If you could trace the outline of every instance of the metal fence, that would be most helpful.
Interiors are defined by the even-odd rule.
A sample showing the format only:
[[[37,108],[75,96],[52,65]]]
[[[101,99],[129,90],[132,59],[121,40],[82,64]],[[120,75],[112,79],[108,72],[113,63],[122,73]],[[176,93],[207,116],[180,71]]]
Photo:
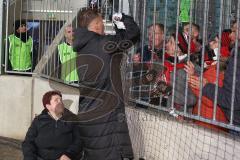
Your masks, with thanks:
[[[142,107],[147,106],[166,111],[174,116],[179,117],[184,116],[195,120],[200,125],[199,121],[214,125],[209,128],[214,128],[215,125],[233,130],[240,131],[238,120],[239,116],[238,111],[239,101],[237,100],[239,95],[237,87],[239,77],[238,59],[238,38],[239,10],[239,2],[235,1],[211,1],[207,0],[197,1],[191,0],[155,1],[157,0],[147,1],[138,1],[138,6],[142,6],[137,10],[141,11],[140,15],[136,17],[142,30],[142,37],[138,52],[133,54],[131,58],[133,67],[132,74],[135,78],[131,90],[133,95],[132,100],[142,105]],[[194,77],[183,70],[188,61],[192,62],[198,70],[198,74],[194,73]],[[197,80],[199,84],[196,92],[196,88],[191,80]],[[215,49],[214,58],[210,58],[210,54]],[[200,48],[194,50],[194,45],[199,45]],[[171,47],[175,47],[173,51],[170,55]],[[222,69],[223,65],[227,65],[227,69]],[[194,37],[197,28],[198,36]],[[223,54],[225,48],[228,55]],[[211,46],[215,42],[215,48]],[[225,74],[230,71],[232,74]],[[180,56],[184,56],[183,61]],[[230,66],[234,66],[231,71]],[[221,37],[216,40],[215,37]],[[224,73],[225,77],[221,77]],[[195,97],[195,101],[191,100]],[[161,22],[161,27],[158,26]]]
[[[64,38],[63,30],[61,30],[64,25],[70,24],[73,26],[77,26],[73,22],[74,17],[78,9],[86,5],[86,1],[81,2],[77,2],[73,4],[68,0],[53,1],[47,0],[43,1],[31,0],[16,0],[14,1],[6,0],[4,10],[4,17],[6,17],[5,22],[6,22],[4,27],[5,39],[4,43],[5,49],[5,60],[4,64],[5,68],[5,73],[26,74],[32,74],[38,67],[39,63],[43,61],[44,58],[49,59],[52,55],[57,46]],[[18,46],[18,44],[12,44],[18,42],[18,39],[25,40],[25,43],[31,47],[24,46],[28,49],[26,54],[21,57],[17,57],[18,55],[15,50]],[[26,31],[19,33],[20,24],[26,26]],[[20,46],[20,53],[23,53],[25,48]],[[10,38],[15,39],[11,41],[10,42]],[[28,65],[24,66],[25,63],[28,63]],[[55,61],[59,61],[57,58]]]
[[[3,17],[2,19],[3,15],[3,12],[0,12],[0,34],[1,36],[3,32],[2,31],[3,21]],[[2,38],[4,37],[0,36],[0,52],[2,53],[3,49],[1,43],[2,45]],[[3,11],[3,1],[0,1],[0,10]],[[3,55],[1,54],[0,57],[0,63],[3,64],[1,63],[2,61]],[[0,76],[2,72],[2,66],[1,64],[0,66]]]
[[[234,122],[237,117],[238,105],[239,100],[237,99],[239,93],[238,89],[230,89],[232,92],[226,96],[232,97],[227,101],[231,101],[228,106],[220,106],[218,98],[221,90],[220,83],[225,83],[220,77],[225,72],[221,70],[222,64],[221,49],[223,46],[223,41],[230,41],[230,33],[236,36],[231,45],[227,46],[228,58],[232,56],[229,48],[238,53],[238,31],[231,27],[231,23],[233,19],[237,19],[237,28],[239,28],[239,10],[240,2],[233,0],[170,0],[135,0],[131,1],[125,0],[98,0],[94,5],[101,9],[104,17],[105,30],[106,34],[114,34],[113,24],[108,17],[114,12],[125,12],[133,16],[141,29],[141,40],[137,46],[129,52],[127,63],[123,69],[124,74],[125,87],[131,85],[129,92],[131,100],[143,107],[147,106],[168,112],[173,115],[186,117],[209,124],[237,131],[240,131],[239,125]],[[36,74],[44,77],[53,79],[68,84],[77,85],[77,77],[69,78],[64,74],[69,68],[63,67],[60,54],[60,44],[66,43],[66,35],[68,31],[71,32],[71,28],[77,28],[76,16],[78,12],[82,7],[91,6],[90,1],[86,0],[77,1],[73,0],[6,0],[4,4],[4,18],[5,25],[3,25],[4,33],[2,37],[4,45],[4,69],[5,73],[24,74]],[[13,58],[14,52],[15,41],[11,41],[10,34],[14,40],[20,39],[29,42],[30,49],[25,57],[19,58]],[[198,68],[199,88],[194,90],[192,84],[189,80],[192,77],[184,71],[184,65],[187,61],[191,61],[195,62],[195,70]],[[214,85],[214,99],[207,99],[203,92],[204,84],[206,79]],[[233,82],[230,87],[237,88],[239,72],[237,57],[239,55],[234,53]],[[27,34],[19,34],[19,22],[26,20]],[[211,76],[216,78],[214,80],[210,79],[205,74],[208,68],[215,65]],[[175,43],[171,55],[168,54],[170,42]],[[210,40],[215,42],[215,51],[209,47]],[[193,97],[195,100],[193,104],[188,105],[189,97]],[[191,37],[196,31],[199,35],[196,37]],[[205,108],[203,106],[205,101],[209,102]],[[194,43],[196,51],[191,50]],[[215,36],[220,37],[218,41],[214,39]],[[222,38],[226,35],[228,35],[227,40]],[[30,63],[22,67],[22,63]],[[182,39],[178,39],[181,34]],[[156,46],[158,42],[161,46]],[[207,54],[209,59],[205,59]],[[137,64],[134,60],[138,59]],[[152,28],[148,26],[152,24]],[[186,34],[183,33],[187,30]]]
[[[3,17],[6,17],[5,21],[3,38],[5,39],[4,44],[4,48],[5,56],[3,65],[5,73],[16,74],[36,74],[47,77],[56,78],[55,80],[61,80],[61,59],[59,55],[59,50],[58,46],[66,41],[66,28],[71,27],[73,31],[77,26],[76,16],[80,9],[87,6],[91,6],[91,1],[87,0],[76,1],[72,0],[57,0],[59,1],[51,0],[6,0],[4,4],[4,13]],[[113,24],[110,22],[109,18],[113,11],[115,5],[115,9],[119,9],[115,2],[107,0],[104,1],[98,0],[95,5],[100,8],[104,16],[104,21],[106,34],[114,34]],[[12,51],[13,47],[19,47],[10,43],[9,37],[14,37],[17,39],[27,39],[26,43],[29,43],[30,47],[31,47],[25,57],[18,57],[15,61],[12,55],[18,55]],[[19,23],[26,25],[26,33],[18,33]],[[26,63],[30,63],[26,67],[21,65]],[[19,52],[24,52],[21,46]]]

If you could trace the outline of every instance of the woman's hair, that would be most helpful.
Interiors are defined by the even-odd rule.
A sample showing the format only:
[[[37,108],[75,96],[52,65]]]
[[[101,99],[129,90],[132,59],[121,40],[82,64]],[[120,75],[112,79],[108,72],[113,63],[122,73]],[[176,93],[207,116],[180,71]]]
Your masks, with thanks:
[[[78,27],[82,27],[87,28],[92,21],[93,20],[96,18],[100,17],[102,16],[99,10],[95,8],[85,8],[81,9],[77,16],[78,23]]]

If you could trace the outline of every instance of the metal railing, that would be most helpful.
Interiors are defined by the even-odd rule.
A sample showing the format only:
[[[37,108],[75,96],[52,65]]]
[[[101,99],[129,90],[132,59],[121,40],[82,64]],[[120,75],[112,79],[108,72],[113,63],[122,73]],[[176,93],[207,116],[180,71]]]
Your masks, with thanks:
[[[81,8],[91,5],[89,0],[74,1],[76,0],[61,0],[57,1],[45,0],[40,1],[34,0],[16,0],[14,1],[6,0],[6,4],[4,9],[6,18],[6,24],[4,27],[5,31],[5,35],[4,48],[5,56],[4,69],[5,73],[24,74],[36,74],[44,76],[48,76],[52,74],[54,69],[60,66],[61,64],[58,53],[58,46],[65,41],[64,32],[66,26],[70,25],[74,30],[77,26],[76,18],[78,13]],[[30,67],[21,69],[15,67],[15,70],[13,67],[13,60],[9,59],[12,53],[9,51],[10,47],[15,46],[10,44],[9,39],[9,35],[15,35],[18,34],[18,38],[22,39],[30,37],[33,41],[31,45],[32,49],[28,56],[31,57],[30,63]],[[114,34],[113,25],[109,20],[109,16],[113,11],[113,7],[114,3],[107,0],[103,1],[100,0],[96,1],[98,6],[106,16],[104,20],[106,34]],[[18,20],[22,21],[26,21],[27,33],[29,34],[21,34],[17,33],[16,24]],[[26,61],[23,57],[23,61],[20,56],[16,61],[20,61],[16,65],[21,65],[21,62],[26,63],[27,59]],[[56,77],[59,79],[61,77]]]
[[[2,29],[3,23],[3,1],[0,1],[0,35],[4,34],[3,33],[3,27]],[[1,35],[0,37],[0,53],[4,52],[3,51],[2,45],[2,41],[3,37]],[[0,76],[2,72],[2,66],[1,63],[2,65],[2,60],[3,56],[1,54],[0,57]]]
[[[6,23],[4,27],[5,31],[5,42],[4,40],[5,56],[4,68],[5,73],[23,74],[27,74],[40,73],[41,68],[38,68],[43,65],[44,60],[49,59],[57,48],[60,42],[64,40],[63,28],[67,25],[71,24],[75,29],[74,19],[76,16],[79,9],[87,5],[87,0],[81,1],[76,1],[64,0],[56,1],[46,0],[42,1],[30,0],[16,0],[14,1],[6,0],[6,4],[4,8],[6,19]],[[15,60],[13,56],[19,56],[13,50],[18,46],[10,43],[15,43],[18,39],[27,39],[26,44],[28,43],[32,47],[25,57],[20,57]],[[27,30],[27,34],[21,33],[21,34],[17,31],[19,23],[25,23]],[[9,40],[10,35],[13,35],[15,41],[11,42]],[[20,66],[25,63],[30,63],[27,67]],[[20,47],[20,52],[25,52],[21,50],[24,47]],[[28,60],[30,56],[31,60]],[[11,52],[9,51],[11,48]]]

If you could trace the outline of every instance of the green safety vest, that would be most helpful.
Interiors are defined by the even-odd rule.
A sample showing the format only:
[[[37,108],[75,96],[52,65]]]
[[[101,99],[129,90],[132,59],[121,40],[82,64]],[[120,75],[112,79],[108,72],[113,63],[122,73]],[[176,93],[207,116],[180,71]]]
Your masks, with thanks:
[[[58,52],[60,57],[61,67],[61,79],[68,83],[70,82],[77,81],[79,80],[76,67],[76,57],[77,55],[75,51],[74,53],[72,46],[69,45],[65,43],[61,43],[63,44],[58,45]]]
[[[30,36],[27,42],[25,42],[21,41],[21,39],[17,37],[13,34],[9,36],[9,44],[10,42],[9,51],[9,57],[11,65],[13,70],[20,71],[25,71],[31,69],[32,65],[32,57],[31,55],[33,47],[33,41],[31,37]]]
[[[190,10],[191,0],[181,0],[180,9],[180,18],[181,22],[189,22],[190,20]]]

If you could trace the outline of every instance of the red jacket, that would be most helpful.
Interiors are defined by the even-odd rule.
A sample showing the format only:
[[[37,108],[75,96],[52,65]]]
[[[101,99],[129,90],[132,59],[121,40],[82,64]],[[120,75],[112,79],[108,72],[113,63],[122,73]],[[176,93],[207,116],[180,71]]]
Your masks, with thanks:
[[[165,53],[165,57],[164,66],[166,69],[164,73],[166,80],[167,83],[170,84],[171,78],[171,72],[175,71],[174,70],[174,63],[173,63],[169,61],[168,62],[168,58],[173,57],[171,56],[167,53]],[[181,62],[176,64],[176,69],[183,69],[185,64],[186,63]]]

